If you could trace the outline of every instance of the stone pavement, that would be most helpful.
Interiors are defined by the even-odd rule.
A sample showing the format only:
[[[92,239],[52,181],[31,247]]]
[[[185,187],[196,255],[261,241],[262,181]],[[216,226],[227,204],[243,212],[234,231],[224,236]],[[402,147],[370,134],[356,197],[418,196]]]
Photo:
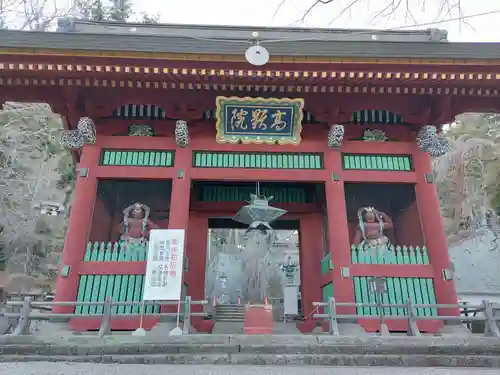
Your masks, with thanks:
[[[462,368],[426,368],[394,367],[390,368],[384,367],[311,367],[305,368],[301,366],[237,366],[217,366],[211,365],[207,366],[185,365],[158,365],[152,366],[134,365],[83,364],[53,363],[42,362],[44,363],[9,363],[0,367],[0,375],[111,375],[232,375],[236,374],[241,375],[302,375],[306,373],[310,375],[426,375],[463,375],[467,374],[484,375],[498,375],[498,369]]]
[[[237,335],[190,335],[174,337],[138,337],[129,335],[111,335],[101,339],[88,334],[61,337],[42,340],[33,336],[0,336],[0,361],[5,363],[33,361],[84,362],[128,364],[168,364],[283,365],[362,366],[483,367],[500,368],[500,340],[495,338],[475,337],[385,337],[371,336],[367,337],[295,335],[273,335],[259,336]]]

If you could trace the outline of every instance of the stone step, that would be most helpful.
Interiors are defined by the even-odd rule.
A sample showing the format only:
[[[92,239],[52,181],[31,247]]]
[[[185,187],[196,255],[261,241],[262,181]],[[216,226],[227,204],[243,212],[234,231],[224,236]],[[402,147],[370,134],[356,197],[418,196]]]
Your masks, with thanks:
[[[221,304],[216,306],[215,317],[216,322],[231,322],[235,323],[244,321],[245,306],[240,304]]]
[[[242,317],[241,319],[235,318],[220,318],[215,320],[216,323],[223,323],[227,322],[242,323],[244,322],[244,319]]]
[[[232,313],[220,314],[220,313],[215,315],[218,317],[244,317],[244,314],[242,313]]]
[[[246,309],[243,307],[231,307],[225,306],[227,307],[216,307],[216,310],[225,311],[229,310],[230,311],[243,311]]]

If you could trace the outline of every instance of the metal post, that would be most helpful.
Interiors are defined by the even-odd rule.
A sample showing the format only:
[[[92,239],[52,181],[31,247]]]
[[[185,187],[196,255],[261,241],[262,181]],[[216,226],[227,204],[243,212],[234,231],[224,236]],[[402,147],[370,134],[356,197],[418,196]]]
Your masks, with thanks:
[[[5,317],[3,314],[7,312],[7,306],[5,302],[5,296],[4,289],[0,287],[0,335],[6,334],[10,331],[11,327],[11,325],[9,321],[9,318]]]
[[[416,312],[412,302],[411,298],[409,298],[407,304],[408,322],[408,326],[407,335],[410,336],[421,336],[415,317],[416,316]]]
[[[484,308],[484,313],[486,318],[485,325],[485,336],[491,336],[495,337],[500,338],[500,330],[498,326],[491,302],[486,300],[482,301]]]
[[[28,334],[30,330],[30,320],[29,316],[32,310],[31,303],[32,297],[28,296],[24,298],[23,304],[21,308],[17,326],[12,334],[16,336]]]
[[[102,320],[100,328],[98,333],[98,337],[101,338],[103,337],[111,331],[110,326],[111,315],[112,305],[112,297],[108,295],[105,299],[105,304],[104,304]]]
[[[382,277],[372,277],[369,282],[370,291],[374,294],[377,307],[379,315],[380,325],[380,334],[384,336],[383,332],[387,331],[386,327],[384,327],[384,313],[383,298],[383,294],[387,292],[387,288],[386,279]]]
[[[382,304],[383,300],[382,299],[382,295],[380,292],[376,292],[375,295],[377,307],[379,314],[379,323],[381,328],[384,323],[384,312]]]
[[[335,297],[330,297],[328,301],[329,315],[329,332],[331,335],[338,336],[339,334],[338,322],[337,319]]]
[[[183,334],[189,334],[191,331],[191,308],[192,300],[190,296],[186,296],[184,303],[184,311],[183,322],[184,320],[183,327]]]

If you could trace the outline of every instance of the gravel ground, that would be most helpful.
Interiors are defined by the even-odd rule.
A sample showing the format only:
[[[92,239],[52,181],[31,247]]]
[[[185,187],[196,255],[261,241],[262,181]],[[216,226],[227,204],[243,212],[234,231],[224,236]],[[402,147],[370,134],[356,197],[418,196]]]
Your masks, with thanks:
[[[205,366],[187,365],[135,365],[89,364],[81,363],[77,364],[61,363],[34,362],[30,363],[5,363],[0,366],[0,375],[111,375],[233,375],[303,375],[305,369],[308,375],[328,375],[332,374],[347,375],[389,375],[393,374],[416,375],[460,375],[464,374],[499,375],[499,369],[461,368],[426,368],[392,367],[310,367],[306,369],[302,366],[298,367],[284,366],[269,367],[265,366],[232,366],[224,365],[220,366],[210,365]]]

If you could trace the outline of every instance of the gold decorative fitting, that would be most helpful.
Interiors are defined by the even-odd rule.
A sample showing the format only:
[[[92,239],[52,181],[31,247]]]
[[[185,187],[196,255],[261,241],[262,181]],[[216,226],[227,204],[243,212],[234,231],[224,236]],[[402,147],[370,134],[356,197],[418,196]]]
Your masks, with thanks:
[[[381,72],[359,71],[294,71],[262,70],[253,71],[249,70],[219,69],[173,68],[130,66],[87,65],[57,64],[10,63],[0,63],[0,70],[24,71],[23,70],[83,72],[105,72],[118,73],[123,72],[131,74],[151,74],[180,75],[203,76],[207,75],[216,76],[228,76],[236,78],[251,77],[280,77],[300,79],[318,78],[329,79],[343,79],[347,78],[354,79],[398,79],[429,80],[427,79],[447,81],[448,80],[489,80],[493,79],[500,80],[500,74],[484,73],[459,73],[437,72]]]
[[[188,90],[205,90],[209,91],[226,90],[246,92],[268,92],[273,93],[277,92],[286,93],[300,92],[363,93],[382,94],[387,93],[428,95],[432,94],[443,95],[461,95],[491,97],[500,97],[500,89],[472,88],[464,88],[402,87],[396,85],[379,87],[367,86],[356,84],[348,85],[286,85],[252,84],[240,85],[236,84],[176,82],[146,80],[148,81],[134,80],[129,80],[121,81],[105,79],[91,78],[52,78],[48,79],[38,78],[5,78],[0,81],[2,85],[15,86],[43,86],[47,85],[54,86],[106,87],[172,89],[178,88]]]

